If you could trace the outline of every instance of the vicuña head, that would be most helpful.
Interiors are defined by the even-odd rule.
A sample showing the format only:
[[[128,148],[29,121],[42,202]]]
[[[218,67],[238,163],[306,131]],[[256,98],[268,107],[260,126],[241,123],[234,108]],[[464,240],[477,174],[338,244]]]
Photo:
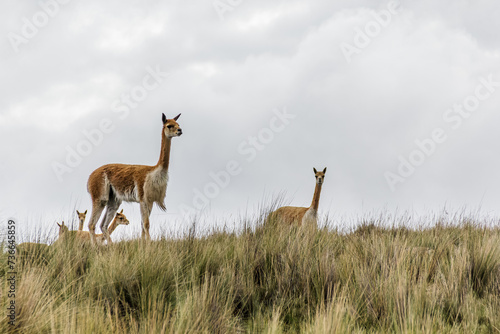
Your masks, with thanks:
[[[105,208],[105,213],[100,225],[103,234],[108,243],[112,242],[109,234],[108,227],[116,212],[123,201],[130,202],[136,202],[140,204],[142,230],[142,237],[150,240],[149,227],[149,218],[154,202],[161,210],[166,210],[164,202],[168,178],[168,171],[172,138],[182,135],[182,130],[177,122],[180,114],[170,120],[162,113],[161,149],[158,163],[154,166],[119,164],[110,164],[99,167],[89,177],[87,187],[92,200],[92,212],[89,224],[89,230],[93,243],[95,243],[95,226]]]
[[[119,212],[117,212],[115,217],[113,221],[114,223],[115,221],[116,226],[123,225],[129,225],[129,221],[125,215],[124,213],[123,215],[123,209]]]
[[[323,171],[319,171],[319,173],[314,167],[313,170],[315,174],[316,182],[316,183],[320,185],[324,182],[324,180],[327,168],[325,167]]]
[[[316,184],[311,206],[307,208],[305,207],[295,207],[287,206],[279,208],[270,214],[268,218],[268,222],[282,222],[288,224],[298,223],[299,227],[303,224],[317,226],[317,216],[322,185],[323,185],[327,168],[326,167],[321,171],[317,171],[314,167],[313,169],[316,180]]]
[[[69,229],[65,224],[63,220],[61,224],[57,223],[58,227],[59,225],[59,230],[58,235],[60,239],[65,233],[69,232]]]
[[[74,239],[79,231],[70,231],[68,227],[68,226],[65,225],[64,220],[61,224],[57,223],[59,227],[58,235],[58,239],[56,240],[55,244],[68,241],[70,240],[74,240]]]
[[[79,229],[77,230],[81,231],[83,230],[85,218],[86,218],[87,210],[84,210],[86,211],[81,213],[77,210],[76,210],[79,220]]]
[[[165,137],[170,138],[177,137],[182,135],[182,130],[177,122],[176,122],[178,118],[179,118],[181,114],[180,114],[172,119],[167,119],[165,115],[166,114],[162,114],[163,128],[163,132]]]

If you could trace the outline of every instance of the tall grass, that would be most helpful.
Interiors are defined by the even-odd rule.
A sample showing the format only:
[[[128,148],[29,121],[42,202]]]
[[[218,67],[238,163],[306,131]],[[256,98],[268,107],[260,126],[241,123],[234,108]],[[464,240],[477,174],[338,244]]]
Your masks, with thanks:
[[[217,231],[198,237],[194,229],[184,238],[143,242],[139,240],[119,242],[97,249],[73,240],[19,256],[16,298],[17,318],[15,326],[9,325],[6,316],[0,319],[0,333],[231,333],[246,332],[271,333],[302,332],[306,333],[387,332],[445,332],[487,333],[500,331],[500,234],[498,229],[475,226],[469,222],[453,226],[441,225],[426,229],[390,228],[368,223],[349,233],[282,227],[272,224],[266,227],[246,228],[240,233]],[[5,270],[1,270],[2,288],[0,307],[5,312],[8,303]],[[6,254],[2,253],[2,265],[7,263]]]

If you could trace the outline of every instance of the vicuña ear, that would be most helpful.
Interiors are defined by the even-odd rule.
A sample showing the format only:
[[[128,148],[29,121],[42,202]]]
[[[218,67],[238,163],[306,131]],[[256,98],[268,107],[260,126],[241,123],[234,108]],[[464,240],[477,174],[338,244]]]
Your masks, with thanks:
[[[123,209],[122,209],[120,213],[123,213]]]
[[[56,224],[60,227],[62,227],[62,225],[58,223]]]
[[[173,118],[175,121],[177,121],[177,119],[182,115],[180,114]]]
[[[323,171],[323,173],[326,173],[327,167],[325,167]]]
[[[78,210],[76,210],[78,216],[80,214]]]
[[[162,119],[164,125],[167,121],[167,119],[164,113],[162,113]]]
[[[85,210],[84,214],[87,214],[87,210]]]
[[[314,167],[313,169],[313,170],[316,175],[317,171]]]

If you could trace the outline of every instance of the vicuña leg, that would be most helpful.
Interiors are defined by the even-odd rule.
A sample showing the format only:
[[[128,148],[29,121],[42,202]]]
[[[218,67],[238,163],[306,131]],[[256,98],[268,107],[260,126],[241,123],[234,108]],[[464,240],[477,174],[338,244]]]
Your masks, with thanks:
[[[105,207],[106,203],[101,201],[94,201],[92,207],[92,212],[91,217],[89,223],[89,230],[91,238],[92,243],[96,246],[95,227],[100,216]]]
[[[111,245],[112,241],[109,234],[108,227],[110,223],[113,219],[118,209],[121,204],[121,201],[120,201],[115,198],[114,198],[108,201],[106,211],[100,226],[103,236],[107,241],[109,245],[110,243]]]
[[[149,218],[152,208],[152,202],[151,204],[146,202],[141,202],[140,205],[141,217],[142,229],[142,233],[141,235],[143,239],[145,238],[150,241],[149,226]]]

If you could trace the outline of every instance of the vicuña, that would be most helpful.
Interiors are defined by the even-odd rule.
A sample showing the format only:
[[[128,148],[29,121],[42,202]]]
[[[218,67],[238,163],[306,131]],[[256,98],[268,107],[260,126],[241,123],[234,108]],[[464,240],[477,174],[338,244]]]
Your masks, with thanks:
[[[326,172],[327,168],[325,167],[323,171],[317,171],[314,167],[313,169],[315,176],[316,180],[316,184],[312,202],[310,207],[294,207],[288,206],[282,207],[271,213],[268,218],[268,222],[274,221],[275,222],[283,222],[289,224],[298,223],[299,227],[303,224],[308,225],[312,224],[317,227],[317,217],[320,195]]]
[[[164,202],[168,179],[168,171],[172,138],[182,135],[182,131],[177,121],[181,114],[169,120],[162,114],[163,125],[161,135],[161,147],[160,156],[157,164],[153,166],[120,164],[110,164],[99,167],[89,177],[87,188],[92,200],[92,211],[89,223],[89,229],[92,242],[96,243],[95,226],[102,212],[106,208],[100,227],[103,234],[109,245],[112,241],[109,235],[108,226],[122,202],[138,202],[140,206],[142,230],[142,238],[150,239],[149,229],[150,225],[149,218],[154,202],[161,210],[166,210]]]
[[[79,220],[79,226],[78,230],[81,231],[83,230],[85,218],[86,218],[87,210],[84,211],[86,212],[80,212],[77,210],[76,210]]]

